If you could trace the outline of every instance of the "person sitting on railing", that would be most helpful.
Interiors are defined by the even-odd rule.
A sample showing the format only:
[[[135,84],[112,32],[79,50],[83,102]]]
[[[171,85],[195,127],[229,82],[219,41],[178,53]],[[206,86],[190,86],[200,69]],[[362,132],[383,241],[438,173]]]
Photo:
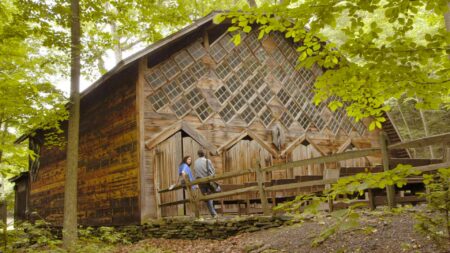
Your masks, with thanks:
[[[205,153],[203,150],[199,150],[198,153],[199,158],[195,162],[195,170],[197,179],[215,175],[215,169],[212,164],[210,160],[205,157]],[[199,187],[202,194],[208,194],[217,192],[221,192],[220,186],[214,182],[208,183],[199,183]],[[212,217],[215,218],[217,217],[217,213],[215,209],[214,210],[213,200],[209,200],[205,202]]]
[[[171,190],[177,185],[181,185],[184,187],[185,187],[185,183],[184,176],[188,176],[188,177],[191,182],[195,180],[192,174],[190,167],[192,160],[191,156],[186,156],[184,157],[183,157],[182,161],[179,166],[178,171],[179,176],[176,184],[174,184],[170,185],[169,190]],[[192,185],[191,187],[192,189],[196,189],[197,187],[197,185]]]

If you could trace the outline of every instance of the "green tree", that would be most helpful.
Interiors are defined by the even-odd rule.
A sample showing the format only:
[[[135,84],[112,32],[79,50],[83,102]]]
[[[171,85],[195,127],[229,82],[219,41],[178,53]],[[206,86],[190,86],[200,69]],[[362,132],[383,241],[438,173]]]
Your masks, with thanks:
[[[56,66],[44,55],[40,55],[37,42],[30,37],[30,27],[20,21],[20,9],[16,8],[13,0],[7,0],[0,3],[0,122],[0,173],[2,177],[12,176],[27,168],[28,155],[32,155],[23,144],[18,146],[13,142],[22,134],[28,134],[37,128],[59,130],[59,122],[66,117],[66,112],[64,107],[65,97],[51,85],[50,78],[55,71]]]
[[[220,22],[226,18],[231,19],[233,26],[228,30],[234,33],[234,41],[239,43],[241,33],[248,33],[258,25],[260,38],[272,32],[281,32],[298,44],[299,62],[301,67],[311,67],[314,63],[328,70],[315,82],[316,94],[315,98],[316,104],[325,101],[335,94],[340,99],[329,102],[329,108],[334,109],[345,106],[348,115],[358,120],[367,117],[372,117],[371,129],[378,128],[384,120],[383,113],[390,110],[390,106],[385,103],[388,99],[415,99],[417,109],[437,109],[441,106],[450,106],[450,77],[447,47],[450,37],[445,28],[443,16],[447,11],[447,1],[438,0],[432,1],[352,0],[348,1],[318,0],[292,0],[277,4],[266,4],[256,8],[248,8],[243,11],[236,10],[217,17],[215,21]],[[330,29],[346,35],[337,40],[331,36]]]

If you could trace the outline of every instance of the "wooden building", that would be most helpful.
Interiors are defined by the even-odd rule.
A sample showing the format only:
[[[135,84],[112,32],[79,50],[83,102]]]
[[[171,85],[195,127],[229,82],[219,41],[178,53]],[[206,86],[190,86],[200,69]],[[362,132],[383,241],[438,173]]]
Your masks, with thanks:
[[[237,48],[230,41],[231,36],[225,32],[230,24],[212,24],[213,13],[121,62],[82,94],[81,105],[78,198],[78,211],[79,223],[85,225],[117,225],[142,223],[151,218],[184,214],[183,205],[160,207],[161,203],[183,199],[182,191],[159,194],[158,190],[163,189],[176,182],[178,166],[183,156],[190,155],[195,159],[199,148],[207,150],[218,174],[230,171],[281,163],[356,149],[378,146],[378,133],[367,131],[365,124],[348,119],[342,109],[332,113],[323,103],[317,107],[312,104],[314,79],[323,72],[320,68],[295,70],[295,63],[297,58],[296,45],[279,34],[274,34],[258,41],[256,32],[248,33]],[[65,150],[46,146],[45,142],[40,147],[40,162],[31,166],[29,181],[29,209],[55,224],[62,224],[65,156]],[[286,172],[275,172],[265,175],[267,181],[286,179],[307,175],[323,176],[325,165],[291,168]],[[376,164],[379,160],[376,156],[344,162],[337,166],[349,167],[354,166],[362,167]],[[255,180],[254,176],[245,176],[226,180],[222,184],[245,184]],[[391,124],[390,137],[396,142],[399,137]],[[40,143],[37,137],[32,137],[33,143]]]

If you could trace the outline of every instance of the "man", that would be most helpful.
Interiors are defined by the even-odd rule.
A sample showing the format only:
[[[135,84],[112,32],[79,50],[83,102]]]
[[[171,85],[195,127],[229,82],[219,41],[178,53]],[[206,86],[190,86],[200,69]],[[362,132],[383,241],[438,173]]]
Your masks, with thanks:
[[[199,158],[195,160],[195,173],[197,178],[202,178],[214,175],[215,173],[215,169],[212,164],[210,160],[205,158],[205,153],[203,150],[199,150],[198,153]],[[217,191],[217,189],[213,189],[210,184],[211,183],[201,183],[203,184],[199,184],[200,191],[205,195],[206,194],[213,193]],[[206,203],[210,213],[213,218],[217,218],[217,213],[215,209],[214,210],[213,200],[207,200]]]

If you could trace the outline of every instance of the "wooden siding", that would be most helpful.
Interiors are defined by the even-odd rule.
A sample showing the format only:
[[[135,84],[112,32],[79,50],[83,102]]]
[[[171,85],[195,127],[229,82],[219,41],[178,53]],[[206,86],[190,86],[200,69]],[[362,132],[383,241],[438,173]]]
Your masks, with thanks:
[[[139,206],[137,144],[136,107],[136,70],[128,69],[116,78],[107,82],[103,87],[83,98],[81,106],[80,139],[78,183],[78,211],[79,225],[117,225],[139,223],[140,219]],[[41,151],[41,163],[36,180],[31,183],[31,208],[38,213],[40,217],[57,225],[62,225],[64,194],[65,149],[51,148],[44,146]]]
[[[162,168],[157,168],[158,146],[166,140],[159,137],[181,122],[206,139],[220,153],[210,157],[218,174],[230,171],[259,166],[264,167],[273,164],[336,153],[350,138],[357,148],[378,146],[378,133],[366,131],[363,122],[355,123],[346,117],[342,110],[334,113],[324,106],[315,107],[311,101],[311,82],[323,72],[316,66],[311,70],[294,70],[296,54],[292,44],[278,34],[266,38],[261,42],[257,40],[255,34],[249,34],[237,48],[228,43],[229,35],[225,35],[207,46],[200,40],[195,41],[171,55],[166,55],[167,59],[155,66],[140,71],[145,76],[144,95],[144,140],[149,148],[145,149],[145,164],[146,180],[142,182],[144,189],[154,189],[150,191],[155,197],[151,200],[155,204],[148,213],[150,218],[170,213],[180,213],[178,208],[163,207],[163,214],[157,205],[165,193],[160,196],[156,192],[162,188],[156,173]],[[302,168],[295,168],[287,172],[274,171],[266,174],[266,181],[291,178],[302,175],[323,175],[325,164]],[[191,147],[183,150],[183,155],[192,155],[195,161],[197,145],[191,145],[187,139],[182,138],[177,145]],[[273,143],[272,130],[277,125],[282,130],[284,138],[279,150]],[[245,177],[225,180],[223,184],[244,184],[254,181],[254,174]],[[379,163],[379,157],[370,157],[366,164]],[[305,146],[298,139],[304,135],[310,144]],[[181,200],[180,196],[170,196],[171,201]],[[176,171],[178,166],[174,162],[171,169]],[[363,164],[355,161],[347,165]],[[228,109],[232,112],[227,114]]]

